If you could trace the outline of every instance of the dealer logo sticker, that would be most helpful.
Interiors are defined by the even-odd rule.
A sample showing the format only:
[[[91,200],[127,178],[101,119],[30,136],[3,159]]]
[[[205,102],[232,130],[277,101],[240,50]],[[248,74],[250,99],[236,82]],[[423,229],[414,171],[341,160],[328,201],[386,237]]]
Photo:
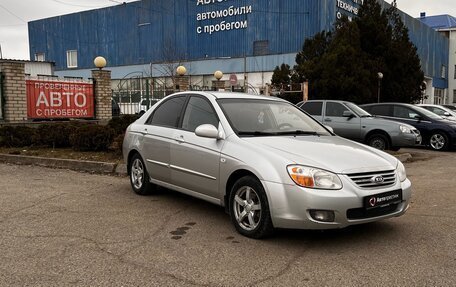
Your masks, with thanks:
[[[372,197],[369,201],[370,206],[373,207],[375,206],[377,201],[376,198],[377,197]]]

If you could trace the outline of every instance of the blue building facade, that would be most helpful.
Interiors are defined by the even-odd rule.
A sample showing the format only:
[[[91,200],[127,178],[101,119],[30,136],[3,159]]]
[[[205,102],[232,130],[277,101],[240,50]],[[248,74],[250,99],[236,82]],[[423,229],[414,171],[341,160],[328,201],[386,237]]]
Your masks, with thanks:
[[[114,77],[121,78],[139,67],[146,70],[148,65],[176,61],[189,63],[191,74],[211,74],[215,65],[225,73],[271,71],[283,62],[294,65],[294,56],[301,50],[304,40],[323,30],[331,30],[337,18],[344,14],[350,17],[356,17],[361,0],[166,0],[143,0],[105,8],[33,21],[28,23],[31,60],[40,54],[48,61],[56,62],[56,71],[62,75],[79,76],[88,76],[96,56],[101,55],[106,58]],[[448,64],[448,39],[438,33],[418,20],[403,13],[403,18],[410,30],[410,37],[417,47],[425,74],[433,80],[433,85],[440,88],[447,88],[447,75],[442,77],[442,67]],[[68,59],[68,51],[76,51],[77,63],[72,59]],[[382,1],[382,5],[387,6],[387,3]]]

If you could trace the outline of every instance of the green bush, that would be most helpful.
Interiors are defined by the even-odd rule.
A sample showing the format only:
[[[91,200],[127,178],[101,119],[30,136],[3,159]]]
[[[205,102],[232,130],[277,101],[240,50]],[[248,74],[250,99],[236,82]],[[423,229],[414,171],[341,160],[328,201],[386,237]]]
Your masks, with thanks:
[[[115,130],[108,126],[92,125],[84,125],[79,127],[71,134],[69,138],[71,146],[74,150],[83,151],[101,151],[108,150],[109,146],[110,146],[115,135]]]
[[[37,128],[35,137],[33,140],[36,145],[49,146],[47,147],[58,148],[69,147],[71,146],[69,138],[71,134],[75,132],[77,128],[83,125],[87,125],[85,123],[73,122],[67,122],[69,123],[46,124],[42,124]]]
[[[139,116],[137,115],[121,115],[123,116],[113,118],[109,121],[107,126],[115,130],[116,135],[123,134],[126,130],[128,126],[139,118]]]
[[[0,146],[13,147],[23,147],[32,145],[34,136],[35,138],[36,129],[30,127],[22,126],[4,126],[0,128]]]

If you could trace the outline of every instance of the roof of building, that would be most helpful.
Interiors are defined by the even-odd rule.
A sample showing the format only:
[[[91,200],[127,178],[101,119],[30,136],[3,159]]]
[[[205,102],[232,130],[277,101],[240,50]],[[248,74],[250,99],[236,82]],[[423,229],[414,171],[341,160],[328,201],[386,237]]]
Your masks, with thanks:
[[[435,16],[427,16],[419,18],[418,19],[427,25],[434,29],[445,29],[456,28],[456,18],[450,15],[439,15]]]
[[[12,59],[0,58],[0,62],[8,62],[25,63],[48,63],[52,65],[55,65],[55,62],[51,61],[38,61],[30,60]]]

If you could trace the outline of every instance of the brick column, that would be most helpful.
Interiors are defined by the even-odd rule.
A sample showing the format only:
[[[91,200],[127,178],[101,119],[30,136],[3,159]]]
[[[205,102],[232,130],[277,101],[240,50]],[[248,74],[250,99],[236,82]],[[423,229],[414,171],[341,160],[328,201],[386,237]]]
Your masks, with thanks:
[[[112,105],[111,101],[112,97],[111,82],[111,71],[107,70],[92,70],[92,77],[94,80],[95,109],[95,119],[102,121],[109,121],[112,117]]]
[[[5,60],[4,61],[0,60],[0,68],[3,78],[3,112],[4,110],[3,119],[4,121],[13,123],[22,122],[27,120],[27,100],[26,93],[25,70],[25,63]]]
[[[176,88],[175,86],[176,91],[188,91],[189,89],[189,77],[187,76],[179,76],[175,77],[175,82]]]
[[[213,80],[212,82],[212,86],[215,91],[223,90],[227,89],[225,87],[225,81],[217,80]]]

